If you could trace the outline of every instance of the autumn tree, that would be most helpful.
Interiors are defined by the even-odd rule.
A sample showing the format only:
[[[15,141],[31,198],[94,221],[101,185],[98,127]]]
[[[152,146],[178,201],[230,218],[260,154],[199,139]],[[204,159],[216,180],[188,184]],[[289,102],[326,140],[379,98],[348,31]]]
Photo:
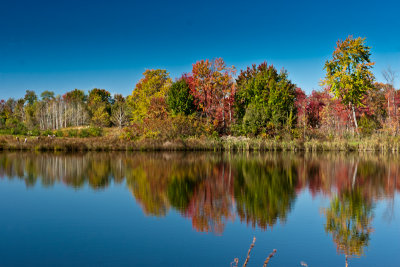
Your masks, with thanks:
[[[324,92],[321,92],[313,90],[311,94],[308,98],[307,108],[306,108],[308,123],[311,128],[319,128],[321,123],[321,113],[325,104],[323,100],[324,100]]]
[[[78,126],[85,125],[87,122],[89,117],[87,105],[87,95],[85,95],[84,90],[75,89],[71,91],[70,91],[63,95],[63,100],[67,103],[68,107],[67,113],[68,113],[69,120],[69,124],[74,126]]]
[[[297,113],[297,124],[300,129],[301,126],[303,133],[303,138],[305,138],[307,126],[308,126],[307,120],[307,116],[308,98],[304,91],[300,88],[296,88],[295,94],[296,94],[294,106],[295,106]]]
[[[130,96],[128,96],[127,101],[130,111],[130,118],[132,122],[138,122],[142,121],[146,117],[151,100],[154,97],[165,97],[166,94],[172,82],[168,72],[165,70],[159,69],[154,70],[147,70],[143,73],[144,77],[136,84],[135,88]]]
[[[114,95],[114,102],[111,109],[111,119],[112,123],[120,128],[121,128],[126,125],[127,121],[128,121],[127,112],[127,105],[125,99],[122,95],[118,94]]]
[[[193,95],[195,105],[200,112],[210,122],[221,132],[225,131],[234,119],[233,109],[233,105],[235,93],[235,85],[233,77],[235,71],[235,67],[228,67],[221,57],[213,60],[202,60],[195,63],[190,74],[186,75],[186,79],[189,86],[191,95]]]
[[[0,102],[0,128],[4,128],[6,120],[6,108],[5,110],[6,104],[5,106],[6,101],[3,99],[1,99]]]
[[[97,126],[103,127],[111,125],[110,124],[111,99],[111,94],[107,90],[94,88],[93,90],[89,91],[88,103],[88,107],[90,112],[91,118],[92,123]]]
[[[351,118],[351,110],[345,105],[339,100],[341,99],[336,98],[326,89],[322,94],[322,100],[323,104],[322,109],[319,114],[320,118],[319,127],[324,134],[332,136],[343,135],[348,129],[352,127]]]
[[[182,78],[174,82],[169,89],[167,95],[167,103],[169,108],[174,115],[180,114],[187,115],[192,114],[195,110],[194,101],[193,97],[190,93],[190,87],[183,76]]]
[[[287,72],[283,70],[279,73],[272,65],[268,66],[266,61],[258,66],[254,65],[241,72],[237,80],[237,89],[235,101],[235,107],[237,122],[242,125],[242,131],[246,134],[248,133],[257,134],[264,132],[269,128],[277,129],[292,122],[296,111],[294,104],[296,97],[296,87],[288,78]]]
[[[380,129],[386,120],[387,114],[386,104],[385,91],[379,84],[375,83],[373,88],[367,92],[362,102],[363,104],[358,110],[358,115],[360,116],[359,123],[360,132],[364,134],[371,134],[378,129]]]
[[[386,91],[387,104],[388,104],[387,108],[389,119],[390,122],[391,118],[392,117],[396,117],[397,113],[397,108],[395,104],[395,90],[394,85],[396,77],[398,76],[396,72],[394,71],[389,67],[387,69],[382,72],[382,74],[386,82],[387,83],[385,87]]]
[[[3,112],[5,120],[5,128],[9,130],[12,134],[25,134],[27,130],[26,126],[24,122],[25,118],[25,99],[23,98],[16,100],[12,99],[14,98],[9,98],[4,104]]]
[[[9,98],[8,100],[4,102],[3,111],[5,118],[5,120],[9,119],[14,116],[16,116],[16,109],[15,109],[17,105],[17,100],[16,102],[13,98]]]
[[[54,113],[49,110],[50,105],[51,105],[55,98],[54,93],[55,92],[49,91],[45,91],[41,93],[41,101],[37,104],[36,115],[37,119],[39,123],[39,128],[43,130],[44,129],[48,129],[51,124],[52,126],[52,122],[53,120],[51,118]]]
[[[349,36],[344,41],[340,40],[338,41],[331,60],[326,61],[324,68],[326,71],[326,75],[321,84],[329,86],[331,91],[336,98],[340,99],[343,104],[349,107],[352,113],[355,128],[358,132],[358,126],[356,117],[355,108],[363,105],[362,101],[368,91],[373,88],[374,74],[370,71],[374,63],[370,61],[370,47],[365,45],[365,38],[360,37],[356,38]]]
[[[37,96],[35,92],[30,90],[26,90],[26,93],[24,99],[26,103],[24,110],[25,120],[26,125],[30,128],[36,127],[35,126],[36,124],[35,113],[37,106]]]

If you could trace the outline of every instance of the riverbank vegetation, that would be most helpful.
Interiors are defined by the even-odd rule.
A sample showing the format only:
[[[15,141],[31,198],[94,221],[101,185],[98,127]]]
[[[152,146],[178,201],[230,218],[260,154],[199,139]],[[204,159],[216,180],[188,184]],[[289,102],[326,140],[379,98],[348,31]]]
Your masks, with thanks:
[[[400,122],[400,91],[394,88],[396,73],[389,69],[384,72],[385,83],[376,82],[372,70],[374,63],[370,61],[370,49],[365,42],[365,38],[354,38],[350,36],[343,41],[338,40],[331,59],[326,62],[324,68],[326,74],[321,83],[323,89],[307,94],[290,79],[287,71],[283,69],[279,72],[275,67],[265,62],[240,71],[238,75],[235,67],[227,65],[222,58],[197,61],[190,72],[173,81],[166,70],[158,69],[146,70],[130,95],[126,97],[118,94],[113,95],[107,90],[94,88],[86,94],[83,90],[75,89],[60,96],[46,90],[38,96],[35,91],[27,90],[24,98],[0,100],[0,149],[60,150],[134,150],[138,149],[209,150],[235,149],[242,150],[389,150],[398,151],[398,138]]]

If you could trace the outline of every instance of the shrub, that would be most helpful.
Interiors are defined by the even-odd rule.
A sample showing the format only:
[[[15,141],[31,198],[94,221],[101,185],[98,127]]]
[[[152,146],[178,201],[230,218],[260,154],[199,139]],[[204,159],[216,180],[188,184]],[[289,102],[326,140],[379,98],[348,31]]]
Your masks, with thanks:
[[[68,133],[68,137],[77,137],[78,133],[79,132],[75,129],[72,129],[67,132]]]
[[[95,137],[99,137],[103,135],[103,128],[99,127],[91,127],[87,129],[87,130],[89,134],[89,136]]]
[[[53,135],[53,131],[51,130],[46,130],[42,132],[43,137],[44,136]]]
[[[34,136],[40,136],[41,133],[39,129],[36,128],[34,129],[28,133],[29,135]]]
[[[81,129],[77,135],[78,137],[83,138],[94,137],[98,137],[103,135],[103,129],[100,127],[88,127],[90,128]]]
[[[361,117],[359,121],[359,126],[361,134],[366,135],[370,135],[376,131],[380,127],[379,123],[372,118],[364,115],[364,116]]]
[[[27,128],[24,123],[21,122],[15,118],[11,118],[6,121],[6,128],[9,129],[10,134],[17,135],[26,135],[28,131]]]
[[[208,131],[206,122],[199,118],[193,115],[190,116],[179,115],[175,116],[170,116],[159,118],[146,119],[142,122],[135,123],[128,127],[124,128],[123,132],[121,137],[125,139],[136,140],[142,138],[151,138],[168,139],[183,138],[195,136],[200,136],[209,133]]]
[[[121,133],[121,138],[129,140],[136,140],[143,136],[144,130],[143,123],[134,123],[128,127],[124,128],[122,134]]]
[[[268,121],[268,116],[266,112],[263,108],[256,107],[255,105],[251,104],[247,107],[245,114],[243,118],[242,126],[241,130],[243,134],[249,135],[257,135],[262,132],[265,131],[266,124]]]
[[[55,134],[57,137],[63,137],[64,135],[63,131],[59,130],[57,130]]]
[[[201,119],[193,115],[189,116],[178,115],[170,118],[171,121],[172,129],[171,135],[174,137],[184,137],[199,136],[203,135],[207,133],[207,126],[206,122]]]
[[[90,134],[88,130],[86,129],[81,129],[79,132],[78,136],[81,138],[86,138],[90,136]]]

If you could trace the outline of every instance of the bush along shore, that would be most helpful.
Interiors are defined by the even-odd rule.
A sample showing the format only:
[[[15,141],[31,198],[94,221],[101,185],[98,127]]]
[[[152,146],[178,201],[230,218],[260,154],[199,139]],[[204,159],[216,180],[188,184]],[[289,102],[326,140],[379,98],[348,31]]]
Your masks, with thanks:
[[[227,136],[219,138],[196,137],[182,138],[170,140],[152,139],[126,140],[116,137],[90,137],[86,138],[68,137],[55,137],[51,136],[29,137],[5,135],[0,136],[0,150],[19,151],[63,151],[67,152],[80,151],[303,151],[307,152],[320,151],[357,151],[361,152],[366,151],[370,151],[391,152],[400,153],[400,142],[399,138],[384,138],[374,137],[358,139],[318,140],[309,140],[305,141],[297,139],[289,140],[276,140],[257,138],[239,137]]]

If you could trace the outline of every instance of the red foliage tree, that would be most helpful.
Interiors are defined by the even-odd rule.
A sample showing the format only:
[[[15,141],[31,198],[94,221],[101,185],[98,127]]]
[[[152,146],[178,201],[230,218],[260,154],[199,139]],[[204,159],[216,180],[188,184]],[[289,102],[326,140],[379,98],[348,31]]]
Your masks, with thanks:
[[[321,126],[322,130],[326,133],[330,133],[335,135],[337,134],[341,135],[346,131],[352,128],[351,110],[346,106],[342,103],[341,99],[335,98],[329,92],[327,88],[322,94],[322,100],[324,104],[320,114],[321,116]]]
[[[306,110],[308,105],[307,103],[308,101],[307,96],[304,91],[300,88],[296,88],[295,95],[296,93],[295,102],[294,104],[297,111],[297,126],[303,128],[305,132],[305,130],[307,126],[307,115]]]
[[[313,128],[317,128],[320,126],[321,122],[321,112],[323,109],[325,105],[324,101],[324,93],[313,90],[311,94],[308,98],[307,108],[306,109],[308,121],[308,124]]]
[[[190,93],[193,95],[195,104],[205,117],[210,120],[218,130],[223,132],[229,126],[233,119],[233,104],[235,92],[235,85],[233,77],[235,71],[235,67],[227,67],[222,58],[218,58],[213,60],[203,60],[196,62],[193,66],[192,72],[185,77],[190,88]]]

